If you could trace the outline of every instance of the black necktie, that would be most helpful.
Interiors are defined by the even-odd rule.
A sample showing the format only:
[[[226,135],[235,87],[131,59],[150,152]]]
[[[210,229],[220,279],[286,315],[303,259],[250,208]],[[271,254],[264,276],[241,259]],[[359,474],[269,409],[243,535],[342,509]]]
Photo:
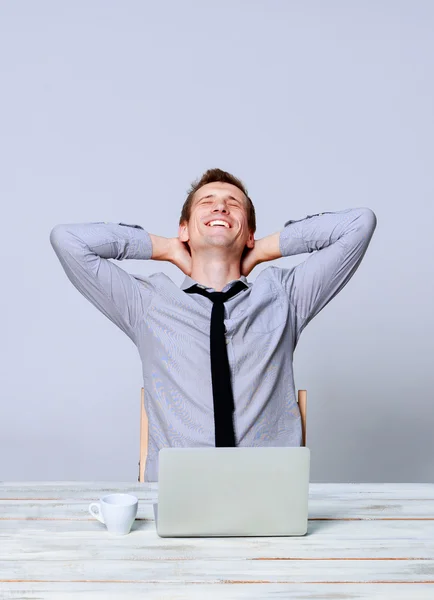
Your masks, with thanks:
[[[248,289],[247,285],[239,280],[226,292],[209,292],[203,289],[196,284],[183,291],[187,293],[198,293],[212,300],[213,306],[211,315],[210,344],[211,366],[213,397],[215,434],[215,447],[236,447],[233,420],[234,405],[225,337],[224,314],[224,302],[237,294],[243,289]]]

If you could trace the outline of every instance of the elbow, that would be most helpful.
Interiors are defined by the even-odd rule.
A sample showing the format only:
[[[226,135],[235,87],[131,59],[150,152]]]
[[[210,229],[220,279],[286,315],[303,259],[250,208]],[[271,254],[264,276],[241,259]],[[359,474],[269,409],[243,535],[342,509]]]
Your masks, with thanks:
[[[50,233],[49,239],[51,244],[54,249],[58,248],[62,246],[66,236],[66,230],[64,225],[59,224],[59,225],[54,226]]]
[[[358,209],[360,213],[359,217],[361,226],[364,229],[368,231],[372,234],[376,227],[377,223],[377,219],[376,215],[373,210],[367,207],[362,207]]]

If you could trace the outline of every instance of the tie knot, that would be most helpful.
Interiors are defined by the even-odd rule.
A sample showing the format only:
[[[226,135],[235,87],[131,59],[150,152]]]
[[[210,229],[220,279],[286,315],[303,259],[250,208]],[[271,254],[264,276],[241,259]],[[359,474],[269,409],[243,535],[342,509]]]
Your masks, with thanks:
[[[243,282],[239,280],[226,292],[210,292],[200,287],[196,284],[185,290],[183,290],[187,293],[198,293],[204,296],[209,298],[213,303],[218,302],[223,303],[230,298],[234,296],[244,289],[246,289],[249,287]]]

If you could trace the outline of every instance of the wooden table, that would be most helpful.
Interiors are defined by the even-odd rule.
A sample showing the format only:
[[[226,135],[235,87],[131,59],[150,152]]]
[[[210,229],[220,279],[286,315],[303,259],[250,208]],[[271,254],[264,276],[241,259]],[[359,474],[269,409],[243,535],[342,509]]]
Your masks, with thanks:
[[[0,598],[101,599],[146,598],[180,600],[292,598],[337,600],[362,598],[377,599],[434,599],[434,484],[311,484],[309,498],[309,523],[307,536],[300,537],[212,538],[159,538],[156,533],[152,505],[157,496],[158,484],[66,482],[5,483],[0,483]],[[105,530],[105,526],[90,517],[87,504],[115,491],[131,492],[139,497],[138,516],[129,535],[115,538]]]

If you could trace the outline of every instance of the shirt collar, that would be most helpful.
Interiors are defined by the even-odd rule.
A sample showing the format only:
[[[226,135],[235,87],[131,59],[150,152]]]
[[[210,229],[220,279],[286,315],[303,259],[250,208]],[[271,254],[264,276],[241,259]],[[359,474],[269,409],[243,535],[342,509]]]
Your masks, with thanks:
[[[204,286],[190,277],[190,276],[186,275],[180,287],[182,291],[190,287],[195,284],[201,285],[203,287],[205,287]],[[228,285],[240,280],[241,281],[247,285],[248,285],[247,278],[244,276],[242,274],[238,280],[233,280],[227,284],[226,284],[225,288]],[[212,288],[203,288],[214,291],[216,291]]]

